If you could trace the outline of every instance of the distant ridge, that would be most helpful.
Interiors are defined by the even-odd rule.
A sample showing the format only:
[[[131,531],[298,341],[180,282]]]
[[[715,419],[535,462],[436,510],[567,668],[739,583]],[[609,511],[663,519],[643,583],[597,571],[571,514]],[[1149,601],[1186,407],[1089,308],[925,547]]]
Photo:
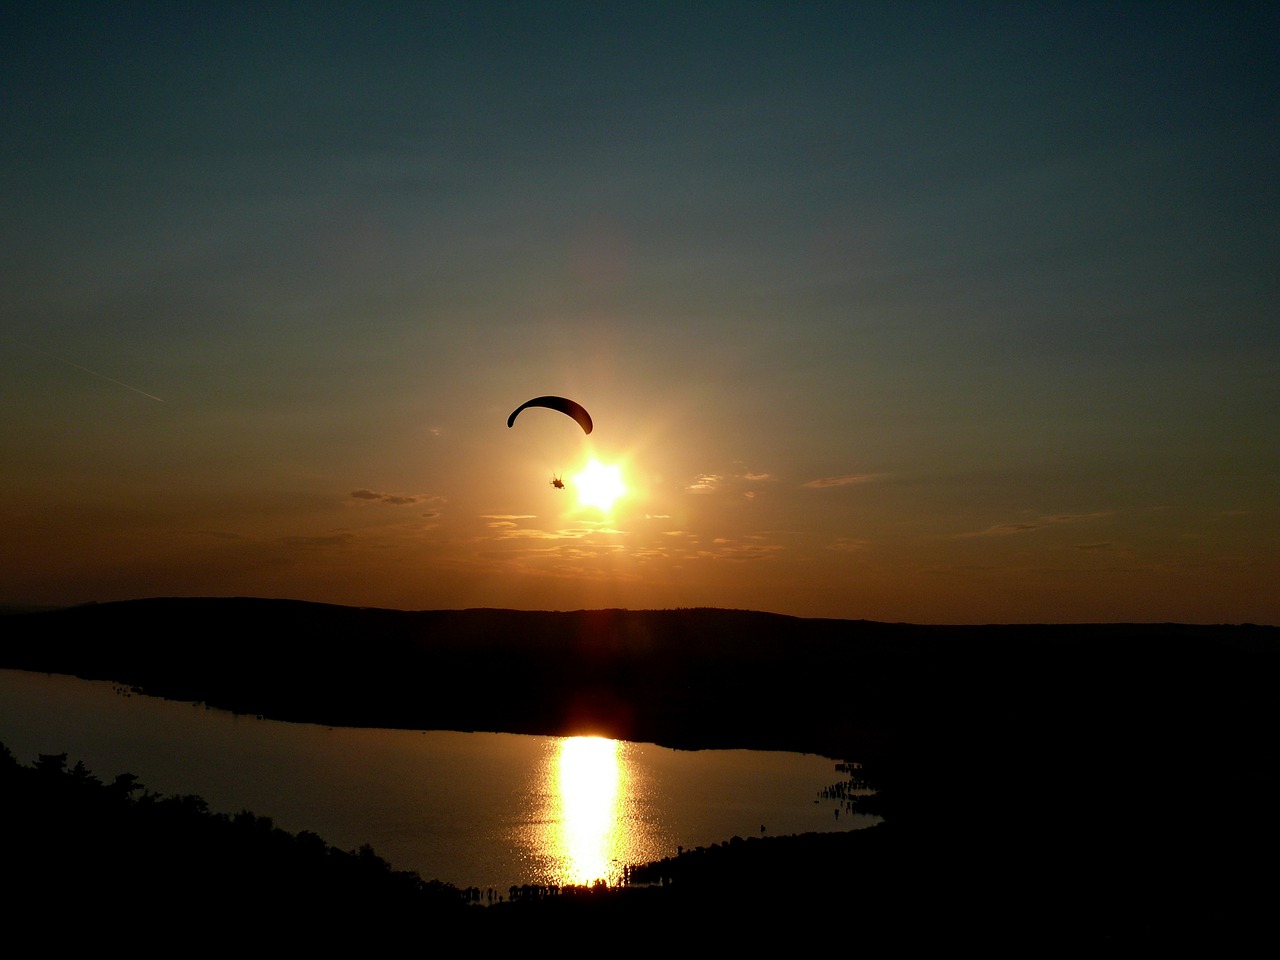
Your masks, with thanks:
[[[1136,695],[1161,700],[1153,681],[1218,689],[1269,674],[1280,651],[1280,628],[1248,625],[1129,624],[935,625],[820,619],[726,609],[531,611],[486,608],[408,611],[238,596],[234,598],[157,598],[94,604],[7,616],[0,666],[114,680],[159,696],[200,702],[244,713],[325,724],[546,733],[594,732],[685,747],[752,746],[845,755],[855,747],[874,754],[891,728],[942,709],[979,713],[1028,698],[1040,705],[1092,699],[1095,711]],[[1237,709],[1241,698],[1233,694],[1220,708]]]

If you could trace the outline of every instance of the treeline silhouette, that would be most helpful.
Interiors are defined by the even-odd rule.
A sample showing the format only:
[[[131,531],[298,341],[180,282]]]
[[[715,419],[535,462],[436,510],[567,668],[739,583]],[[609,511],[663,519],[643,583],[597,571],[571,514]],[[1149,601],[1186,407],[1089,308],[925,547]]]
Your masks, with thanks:
[[[271,818],[244,811],[234,815],[213,813],[199,795],[156,795],[127,772],[103,782],[80,762],[68,767],[67,754],[40,755],[31,766],[22,766],[7,747],[0,745],[0,795],[4,802],[2,823],[7,916],[31,923],[36,920],[98,930],[126,929],[189,939],[222,940],[265,926],[298,942],[330,942],[333,938],[366,939],[371,928],[389,931],[420,923],[459,924],[465,911],[463,895],[455,886],[393,869],[367,845],[353,851],[339,850],[309,831],[293,835],[275,826]]]

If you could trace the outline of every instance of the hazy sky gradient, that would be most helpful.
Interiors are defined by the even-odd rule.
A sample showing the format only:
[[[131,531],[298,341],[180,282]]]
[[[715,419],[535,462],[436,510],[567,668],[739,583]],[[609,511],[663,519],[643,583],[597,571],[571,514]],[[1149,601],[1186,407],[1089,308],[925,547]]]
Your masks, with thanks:
[[[248,594],[397,607],[739,606],[804,615],[923,621],[1160,620],[1280,622],[1280,6],[1273,4],[447,4],[136,5],[0,5],[0,570],[0,601],[58,603],[158,595]],[[621,465],[630,492],[607,517],[548,484],[590,456]],[[588,439],[568,419],[528,410],[510,431],[505,416],[524,399],[553,392],[581,400],[596,420]]]

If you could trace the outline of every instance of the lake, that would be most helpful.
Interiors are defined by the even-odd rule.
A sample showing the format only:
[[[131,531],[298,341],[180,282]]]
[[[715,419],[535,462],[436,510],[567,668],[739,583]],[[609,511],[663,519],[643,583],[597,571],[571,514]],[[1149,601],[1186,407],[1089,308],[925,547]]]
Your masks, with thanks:
[[[504,891],[514,884],[618,883],[623,867],[740,836],[846,830],[869,826],[877,819],[845,810],[842,802],[819,798],[822,789],[845,779],[831,759],[794,753],[740,750],[685,751],[623,741],[502,734],[331,727],[257,719],[193,704],[139,696],[116,684],[0,669],[0,741],[25,765],[43,753],[67,753],[70,765],[80,760],[104,782],[123,772],[134,773],[151,792],[197,794],[216,812],[252,811],[291,833],[312,830],[334,846],[350,850],[367,843],[394,867],[455,884]]]

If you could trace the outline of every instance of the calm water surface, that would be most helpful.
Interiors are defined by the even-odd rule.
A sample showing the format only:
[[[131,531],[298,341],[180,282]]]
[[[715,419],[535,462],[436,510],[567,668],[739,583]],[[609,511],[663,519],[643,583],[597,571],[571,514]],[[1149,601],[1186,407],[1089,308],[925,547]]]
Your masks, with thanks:
[[[24,765],[43,753],[66,753],[105,781],[124,771],[134,773],[153,793],[198,793],[216,813],[250,810],[290,832],[310,830],[344,850],[368,843],[395,867],[456,884],[504,890],[512,884],[618,882],[623,866],[671,856],[677,850],[749,835],[839,830],[868,826],[874,819],[838,811],[835,801],[815,802],[819,790],[842,779],[831,760],[810,755],[742,750],[682,751],[623,741],[496,734],[327,727],[254,719],[196,705],[133,695],[114,684],[0,669],[0,739]]]

